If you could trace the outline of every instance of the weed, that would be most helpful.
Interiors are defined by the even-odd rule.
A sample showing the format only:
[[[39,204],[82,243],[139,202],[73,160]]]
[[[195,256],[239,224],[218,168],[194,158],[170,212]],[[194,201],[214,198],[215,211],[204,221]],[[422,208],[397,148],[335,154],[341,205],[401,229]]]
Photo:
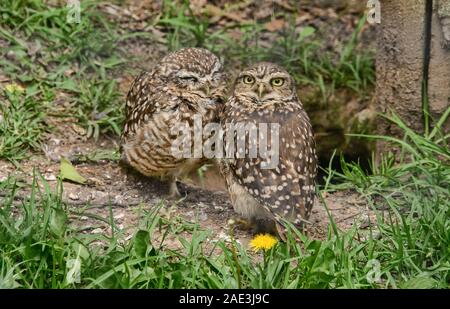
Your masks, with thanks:
[[[207,19],[197,17],[193,14],[188,1],[184,0],[185,1],[164,1],[162,17],[158,20],[157,24],[164,26],[168,30],[167,39],[167,44],[170,50],[176,50],[182,47],[190,46],[203,47],[207,37],[208,21]],[[186,16],[185,12],[189,12]]]
[[[42,134],[48,129],[45,123],[45,111],[47,102],[40,100],[42,91],[35,87],[30,87],[22,92],[5,90],[3,97],[0,97],[0,158],[4,158],[15,163],[20,160],[28,157],[28,150],[39,150]]]
[[[96,80],[80,80],[72,109],[74,112],[74,117],[78,118],[79,123],[87,129],[87,136],[97,139],[101,133],[110,133],[121,134],[121,127],[124,117],[121,101],[122,97],[118,91],[117,83],[113,80],[109,80],[105,78]]]
[[[107,133],[120,134],[123,114],[118,87],[118,84],[107,75],[125,61],[118,56],[115,47],[121,38],[115,32],[113,27],[96,8],[96,2],[90,1],[84,1],[81,6],[80,22],[67,23],[67,6],[54,7],[48,6],[40,0],[28,2],[6,0],[0,5],[0,9],[5,21],[0,29],[0,37],[6,40],[9,45],[2,52],[0,63],[4,68],[4,72],[13,80],[18,80],[32,87],[43,85],[55,92],[65,91],[71,95],[69,109],[64,111],[60,116],[69,115],[78,119],[78,123],[86,129],[89,137],[98,138],[101,133]],[[29,142],[35,148],[36,144]]]

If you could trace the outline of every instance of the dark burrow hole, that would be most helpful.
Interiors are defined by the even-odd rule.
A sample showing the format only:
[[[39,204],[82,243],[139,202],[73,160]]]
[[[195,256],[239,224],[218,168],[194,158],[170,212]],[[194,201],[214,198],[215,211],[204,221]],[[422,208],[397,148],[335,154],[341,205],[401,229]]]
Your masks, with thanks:
[[[318,173],[317,178],[317,183],[320,185],[324,185],[328,176],[328,169],[330,168],[338,173],[343,173],[343,167],[341,161],[342,160],[347,163],[354,163],[358,164],[363,171],[368,175],[372,174],[371,169],[372,154],[368,149],[364,149],[360,152],[351,154],[345,153],[340,155],[336,154],[333,158],[331,153],[331,155],[319,155],[318,161],[319,165]],[[331,178],[331,184],[337,184],[343,182],[343,180],[336,177]],[[331,165],[330,162],[331,158],[332,160]]]

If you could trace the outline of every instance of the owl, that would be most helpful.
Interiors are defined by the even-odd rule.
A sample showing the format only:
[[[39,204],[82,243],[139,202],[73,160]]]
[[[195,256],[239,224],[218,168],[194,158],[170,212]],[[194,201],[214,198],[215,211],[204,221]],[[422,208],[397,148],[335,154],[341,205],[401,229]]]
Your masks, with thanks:
[[[309,119],[297,95],[293,79],[286,70],[274,64],[265,62],[253,65],[239,74],[235,82],[232,96],[226,101],[221,116],[221,123],[224,134],[223,141],[226,149],[229,141],[236,143],[234,152],[225,155],[219,162],[220,169],[225,179],[234,210],[240,215],[256,226],[258,232],[270,232],[277,231],[283,240],[285,236],[285,220],[299,227],[303,227],[311,212],[315,195],[315,180],[317,172],[317,160],[312,127]],[[251,128],[243,133],[231,129],[232,125],[238,127],[237,123]],[[265,148],[271,151],[273,165],[267,164],[270,157],[262,152]],[[245,139],[245,149],[236,146],[238,139]],[[258,152],[251,151],[256,144]],[[264,143],[271,147],[258,147]],[[268,129],[269,125],[273,127],[274,131]],[[256,128],[257,132],[249,132]]]
[[[218,122],[218,113],[223,104],[226,86],[226,80],[220,60],[208,50],[200,48],[185,48],[169,54],[150,70],[142,73],[135,79],[128,93],[126,103],[126,118],[121,139],[121,161],[147,176],[161,177],[170,183],[170,197],[176,197],[180,195],[175,181],[201,166],[206,160],[200,156],[195,157],[192,155],[182,156],[174,154],[173,144],[180,137],[174,129],[181,124],[186,124],[189,132],[193,133],[195,116],[203,125],[212,122]],[[184,132],[186,137],[184,141],[191,147],[194,139]]]

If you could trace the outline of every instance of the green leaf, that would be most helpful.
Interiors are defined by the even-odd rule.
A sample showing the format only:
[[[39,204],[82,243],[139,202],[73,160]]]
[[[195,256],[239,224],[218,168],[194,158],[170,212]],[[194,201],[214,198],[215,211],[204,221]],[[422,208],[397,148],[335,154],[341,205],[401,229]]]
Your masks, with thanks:
[[[434,279],[425,274],[421,274],[405,282],[401,285],[401,288],[408,289],[427,289],[436,288],[438,282]]]
[[[303,39],[309,36],[310,36],[315,33],[315,28],[307,26],[308,27],[304,27],[301,31],[300,34],[300,38]]]
[[[79,88],[78,86],[73,79],[68,78],[59,84],[59,88],[66,90],[75,92],[79,92]]]
[[[79,174],[73,166],[70,161],[63,157],[61,157],[60,174],[61,179],[64,180],[69,180],[73,182],[81,184],[85,184],[87,180]]]
[[[79,255],[83,260],[87,260],[90,256],[90,254],[88,250],[85,246],[77,242],[72,244],[72,250],[78,253],[76,254]]]
[[[51,213],[49,225],[50,229],[52,233],[58,236],[62,236],[65,231],[67,216],[64,210],[60,209],[53,209]]]
[[[140,230],[136,233],[134,244],[135,251],[138,256],[140,257],[144,257],[145,255],[150,242],[150,235],[148,231]]]
[[[67,274],[66,275],[66,280],[68,284],[80,283],[81,279],[80,280],[81,274],[82,261],[79,255],[78,257],[77,255],[76,259],[69,259],[66,266],[68,270]]]

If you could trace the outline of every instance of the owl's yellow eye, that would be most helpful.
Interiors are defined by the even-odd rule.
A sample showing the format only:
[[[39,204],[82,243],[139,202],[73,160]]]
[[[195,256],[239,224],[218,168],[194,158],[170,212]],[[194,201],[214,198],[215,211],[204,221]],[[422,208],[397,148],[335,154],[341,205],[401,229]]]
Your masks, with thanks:
[[[274,86],[278,87],[283,85],[284,83],[284,79],[282,78],[274,78],[271,80],[271,84]]]
[[[243,82],[246,84],[253,84],[255,82],[254,78],[248,75],[247,75],[243,77]]]

